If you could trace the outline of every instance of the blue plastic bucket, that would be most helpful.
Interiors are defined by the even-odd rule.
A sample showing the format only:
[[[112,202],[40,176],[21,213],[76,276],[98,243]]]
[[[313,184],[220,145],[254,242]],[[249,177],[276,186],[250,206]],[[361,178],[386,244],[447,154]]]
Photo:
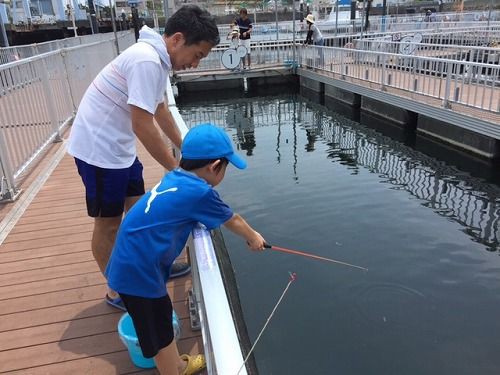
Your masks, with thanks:
[[[145,358],[140,347],[135,329],[131,318],[129,314],[125,313],[120,319],[118,325],[118,329],[119,335],[121,340],[127,348],[132,361],[135,366],[142,368],[155,368],[155,363],[153,358]]]
[[[142,368],[154,368],[155,366],[154,358],[145,358],[140,347],[135,329],[130,314],[126,313],[120,318],[118,325],[118,331],[121,340],[127,348],[132,361],[135,366]],[[177,315],[174,310],[172,313],[172,320],[175,338],[178,340],[181,335],[180,323]]]

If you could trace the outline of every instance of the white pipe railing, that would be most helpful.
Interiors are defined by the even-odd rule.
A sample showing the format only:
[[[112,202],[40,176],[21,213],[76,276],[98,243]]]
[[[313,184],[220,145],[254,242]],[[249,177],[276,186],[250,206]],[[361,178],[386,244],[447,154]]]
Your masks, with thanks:
[[[14,62],[22,59],[39,55],[43,53],[60,50],[64,48],[68,48],[76,46],[80,46],[92,43],[108,41],[114,39],[114,33],[102,33],[98,34],[74,37],[34,44],[6,47],[0,48],[0,65],[5,63]],[[130,41],[133,36],[133,32],[129,31],[116,32],[119,44],[123,43],[125,48],[130,45]],[[120,47],[120,50],[125,49]]]
[[[24,174],[44,152],[50,143],[59,140],[59,132],[71,121],[83,95],[88,86],[100,70],[115,57],[114,38],[81,46],[66,48],[5,64],[0,65],[0,147],[0,200],[13,199]],[[132,33],[122,39],[130,44],[136,42]]]
[[[199,315],[208,374],[231,375],[236,375],[243,363],[243,354],[231,311],[211,237],[209,232],[200,224],[192,233],[188,246],[192,269],[192,278],[194,302]],[[188,128],[177,108],[170,80],[167,80],[166,93],[169,109],[183,137],[188,132]],[[244,375],[248,374],[244,366],[238,374]]]
[[[419,96],[439,99],[442,107],[449,108],[450,104],[454,103],[490,112],[497,117],[500,109],[500,65],[416,56],[406,56],[399,54],[346,49],[342,48],[309,46],[298,49],[298,56],[301,66],[326,71],[334,74],[341,79],[350,79],[362,85],[364,82],[377,85],[382,90],[389,88],[400,89],[401,93],[412,97]],[[427,103],[435,106],[435,103]]]

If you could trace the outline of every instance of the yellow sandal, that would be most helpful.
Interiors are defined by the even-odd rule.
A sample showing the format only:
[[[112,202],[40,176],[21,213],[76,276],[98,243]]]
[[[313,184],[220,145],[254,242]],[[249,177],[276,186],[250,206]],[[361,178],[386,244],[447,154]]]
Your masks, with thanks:
[[[187,365],[182,375],[192,375],[197,373],[206,368],[206,363],[204,355],[200,354],[192,356],[185,354],[184,354],[180,356],[181,359],[187,362]]]

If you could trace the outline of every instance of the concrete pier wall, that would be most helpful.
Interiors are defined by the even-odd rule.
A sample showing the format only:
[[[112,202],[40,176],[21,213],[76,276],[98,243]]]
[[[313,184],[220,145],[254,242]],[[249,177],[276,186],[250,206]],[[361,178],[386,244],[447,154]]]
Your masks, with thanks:
[[[454,146],[488,159],[495,159],[500,158],[500,141],[496,139],[479,134],[466,129],[455,126],[423,115],[419,115],[416,129],[418,134],[427,136]]]

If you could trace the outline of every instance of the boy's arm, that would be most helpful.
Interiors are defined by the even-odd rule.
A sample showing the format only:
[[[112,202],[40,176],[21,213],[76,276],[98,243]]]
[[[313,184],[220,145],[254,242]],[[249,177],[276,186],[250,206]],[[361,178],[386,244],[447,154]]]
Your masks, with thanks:
[[[156,112],[154,116],[158,124],[164,133],[173,143],[179,150],[182,142],[182,137],[180,132],[170,111],[166,106],[165,103],[160,103],[157,108]]]
[[[156,160],[166,169],[171,170],[177,167],[177,162],[168,147],[162,139],[158,130],[154,124],[153,119],[153,115],[148,112],[147,111],[133,105],[130,105],[131,110],[132,128],[137,137],[153,157]]]
[[[255,251],[262,251],[266,242],[262,236],[257,232],[238,214],[233,214],[233,216],[227,221],[224,224],[225,227],[234,233],[244,238],[251,249]]]

